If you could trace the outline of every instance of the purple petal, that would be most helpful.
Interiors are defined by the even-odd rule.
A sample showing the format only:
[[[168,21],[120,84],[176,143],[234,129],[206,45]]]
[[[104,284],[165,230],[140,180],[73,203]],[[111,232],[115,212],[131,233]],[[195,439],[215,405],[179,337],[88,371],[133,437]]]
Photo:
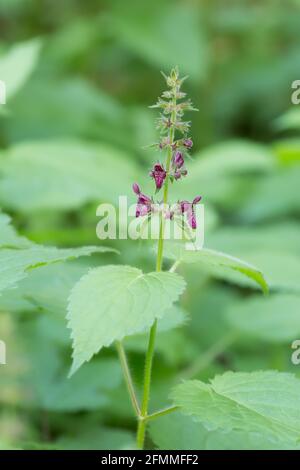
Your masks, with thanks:
[[[140,188],[138,184],[136,183],[135,182],[132,186],[134,193],[138,195],[140,194]]]
[[[201,196],[196,196],[193,201],[192,204],[194,205],[200,202],[202,198]]]

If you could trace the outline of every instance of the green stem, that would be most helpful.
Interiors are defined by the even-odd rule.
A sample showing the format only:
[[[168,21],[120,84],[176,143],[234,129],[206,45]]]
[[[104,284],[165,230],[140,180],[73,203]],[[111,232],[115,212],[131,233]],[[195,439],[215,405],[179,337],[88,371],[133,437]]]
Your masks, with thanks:
[[[135,391],[128,363],[125,351],[123,346],[121,342],[120,341],[116,341],[116,346],[123,373],[131,401],[136,414],[139,417],[141,413],[139,405]]]
[[[172,406],[158,411],[151,414],[147,416],[146,421],[152,420],[165,415],[169,414],[178,410],[180,408],[177,406]]]
[[[145,364],[144,380],[143,395],[141,411],[141,415],[139,418],[137,433],[137,445],[138,449],[144,449],[144,444],[146,431],[146,427],[148,415],[148,408],[150,396],[152,369],[155,346],[155,340],[157,328],[157,320],[155,320],[150,330],[148,348],[146,353]],[[171,117],[172,124],[169,133],[169,142],[166,165],[166,174],[167,174],[164,186],[163,201],[164,205],[167,205],[168,200],[169,175],[172,156],[172,144],[174,140],[175,130],[174,123],[176,119],[176,99],[175,96],[173,100],[174,108]],[[158,272],[162,271],[164,239],[164,219],[161,213],[160,215],[160,226],[157,255],[156,270]]]

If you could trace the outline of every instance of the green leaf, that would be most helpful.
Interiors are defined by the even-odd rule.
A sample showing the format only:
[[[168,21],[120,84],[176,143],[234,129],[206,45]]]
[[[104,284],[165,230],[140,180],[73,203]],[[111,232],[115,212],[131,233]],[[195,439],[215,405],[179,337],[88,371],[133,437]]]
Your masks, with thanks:
[[[279,161],[287,165],[300,163],[300,138],[291,138],[289,139],[284,139],[276,142],[273,146],[273,151],[277,156]],[[298,109],[299,123],[299,129],[300,127],[300,112]]]
[[[102,347],[109,346],[116,340],[120,340],[127,336],[140,332],[151,326],[156,318],[161,319],[166,311],[179,297],[185,287],[185,281],[177,274],[165,272],[143,274],[139,269],[128,266],[106,266],[90,270],[74,287],[69,298],[68,314],[69,326],[72,331],[71,335],[73,340],[73,362],[71,373],[72,375],[85,361],[89,361]]]
[[[236,271],[249,278],[260,286],[265,294],[268,292],[268,286],[261,271],[246,262],[232,256],[223,253],[208,249],[197,250],[186,250],[183,244],[170,244],[166,244],[165,256],[184,263],[198,263],[206,269],[210,270],[212,274],[218,275],[219,277],[222,271],[222,277],[226,279],[226,271],[229,270]]]
[[[267,298],[255,297],[239,302],[229,308],[226,314],[226,316],[231,325],[240,331],[260,339],[272,342],[287,342],[292,340],[299,336],[300,332],[299,311],[300,313],[300,296],[277,294]]]
[[[5,82],[7,90],[7,98],[11,98],[22,87],[29,77],[37,62],[41,45],[39,40],[34,39],[14,45],[8,53],[0,57],[0,69],[1,79]]]
[[[24,237],[19,236],[11,224],[10,225],[11,220],[9,216],[3,213],[0,213],[0,248],[27,248],[33,245],[31,242]]]
[[[251,175],[270,173],[275,164],[275,158],[267,147],[249,141],[237,140],[232,140],[210,146],[202,151],[193,155],[193,161],[188,165],[189,177],[182,181],[174,190],[174,197],[182,199],[193,199],[196,194],[201,194],[205,204],[210,203],[215,203],[223,207],[227,202],[232,200],[236,201],[236,194],[238,190],[239,201],[251,192],[249,184],[245,184],[245,178]]]
[[[111,252],[115,252],[115,250],[109,248],[103,247],[90,246],[78,248],[60,249],[53,247],[34,245],[32,247],[25,249],[0,249],[0,292],[6,289],[15,287],[18,282],[26,277],[32,269],[36,268],[60,261],[63,261],[76,258],[82,256],[88,256],[96,252],[102,253]]]
[[[145,60],[167,71],[177,63],[182,74],[188,74],[193,79],[204,78],[207,66],[206,40],[203,29],[197,26],[201,21],[198,8],[188,5],[174,4],[170,6],[157,0],[153,0],[151,4],[134,0],[134,4],[130,8],[122,1],[115,2],[115,7],[112,12],[113,16],[114,33],[129,49]],[[184,35],[178,33],[178,29],[173,25],[180,25],[180,29],[185,31]]]
[[[127,194],[136,177],[137,171],[135,164],[125,154],[105,145],[96,145],[74,140],[50,140],[52,141],[28,142],[17,145],[4,153],[0,165],[2,175],[0,183],[0,200],[3,206],[23,211],[31,211],[41,209],[47,209],[64,210],[78,207],[90,201],[109,201],[118,202],[119,195]]]
[[[221,176],[225,176],[235,174],[243,174],[251,172],[257,173],[271,170],[274,166],[274,158],[270,150],[265,146],[245,140],[232,140],[213,145],[195,155],[194,157],[195,161],[191,164],[192,168],[191,175],[192,178],[205,178]]]
[[[62,436],[53,444],[56,449],[69,450],[124,450],[135,449],[135,440],[133,434],[127,430],[104,427],[101,427],[92,423],[79,428],[71,434],[70,432],[63,436]]]
[[[250,373],[238,373],[228,372],[221,376],[215,377],[209,384],[198,381],[188,381],[176,387],[172,393],[175,405],[179,406],[184,414],[192,416],[194,420],[201,422],[208,430],[222,430],[228,432],[233,430],[251,433],[256,433],[263,436],[267,435],[273,442],[283,442],[290,445],[294,445],[299,441],[300,429],[300,380],[293,375],[274,371],[261,371]]]
[[[300,129],[300,110],[295,106],[289,110],[284,114],[275,120],[275,127],[279,130],[295,130]]]
[[[192,417],[177,412],[161,417],[156,420],[150,421],[149,426],[150,435],[154,443],[159,449],[170,450],[260,450],[265,450],[278,449],[278,444],[277,446],[269,439],[267,435],[262,436],[256,433],[250,433],[237,431],[223,432],[219,430],[210,432],[200,423],[195,421]],[[282,442],[279,449],[293,448],[293,446],[288,446]]]
[[[300,166],[295,166],[283,168],[273,173],[258,181],[256,186],[252,192],[239,215],[241,219],[250,222],[265,220],[287,214],[292,214],[299,211],[300,207],[300,194],[298,190],[300,177]]]

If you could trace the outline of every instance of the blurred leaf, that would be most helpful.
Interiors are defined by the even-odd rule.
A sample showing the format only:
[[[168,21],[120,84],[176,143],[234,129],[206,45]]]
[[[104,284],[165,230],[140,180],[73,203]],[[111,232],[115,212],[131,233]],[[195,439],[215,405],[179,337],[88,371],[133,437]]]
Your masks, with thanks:
[[[34,245],[27,239],[18,235],[14,228],[10,223],[12,219],[7,215],[3,213],[0,213],[0,248],[29,248]]]
[[[277,156],[280,162],[287,164],[294,164],[300,162],[300,139],[294,138],[286,139],[276,141],[273,145],[273,151]]]
[[[298,190],[300,175],[300,167],[295,167],[282,169],[267,176],[258,182],[251,196],[244,206],[240,214],[241,219],[252,222],[265,220],[274,217],[287,214],[291,214],[299,212],[300,206],[300,194]]]
[[[49,247],[34,245],[32,247],[25,249],[0,249],[0,263],[1,267],[0,274],[0,292],[6,289],[15,287],[18,282],[28,276],[30,270],[41,266],[82,256],[88,256],[96,252],[109,252],[113,250],[105,247],[87,247],[64,249],[58,249],[54,247]]]
[[[109,396],[109,392],[120,384],[121,379],[122,379],[118,361],[107,359],[103,359],[89,363],[81,369],[79,373],[69,379],[67,377],[67,372],[66,368],[61,374],[52,378],[52,383],[47,386],[41,408],[53,411],[70,412],[84,410],[96,410],[109,405],[110,401]]]
[[[275,124],[275,128],[279,130],[289,130],[300,129],[300,111],[296,106],[294,107],[289,110],[284,114],[278,118],[276,120],[274,124]]]
[[[191,175],[192,179],[222,176],[223,177],[229,174],[241,174],[251,172],[264,172],[270,170],[274,167],[274,158],[270,150],[265,146],[246,140],[233,140],[216,144],[194,155],[195,160],[191,165]]]
[[[300,333],[300,297],[286,294],[278,294],[267,298],[255,297],[237,303],[229,308],[226,316],[231,325],[240,331],[263,340],[273,342],[288,342],[296,338]]]
[[[188,73],[191,78],[196,80],[205,76],[207,65],[207,55],[204,28],[201,28],[201,21],[198,8],[191,5],[183,5],[179,3],[168,2],[164,3],[154,0],[150,3],[143,3],[135,0],[129,9],[123,1],[115,2],[113,13],[113,27],[115,35],[133,52],[137,54],[143,59],[167,71],[177,63],[183,74]],[[179,33],[184,30],[184,34]]]
[[[226,279],[226,269],[236,271],[248,277],[259,285],[265,293],[268,291],[268,286],[261,271],[260,271],[255,267],[239,259],[223,253],[208,249],[195,250],[186,250],[184,245],[174,244],[169,243],[166,247],[165,256],[173,259],[179,262],[188,263],[198,263],[208,269],[212,269],[213,274],[218,267],[223,269],[224,276]]]
[[[165,312],[179,297],[185,287],[185,282],[178,274],[164,272],[144,274],[139,269],[128,266],[106,266],[91,270],[74,286],[69,299],[68,314],[69,326],[72,331],[71,336],[73,340],[73,365],[71,371],[71,375],[86,361],[90,360],[103,346],[109,346],[115,341],[144,330],[150,327],[156,318],[162,318]]]
[[[123,153],[104,145],[94,145],[72,140],[56,141],[49,141],[26,143],[15,146],[3,154],[0,163],[0,168],[2,175],[0,182],[0,201],[4,206],[27,212],[32,210],[52,208],[58,210],[76,208],[90,201],[118,201],[118,196],[129,192],[132,182],[136,179],[137,169],[133,162]]]
[[[238,193],[238,199],[239,203],[251,193],[251,186],[245,183],[245,177],[249,178],[249,175],[259,175],[268,173],[274,168],[275,158],[267,147],[249,141],[237,140],[233,140],[213,145],[207,148],[193,156],[194,161],[187,164],[188,173],[188,177],[173,189],[176,198],[189,199],[193,199],[197,193],[202,195],[204,203],[214,203],[222,207],[227,204],[227,201],[236,201]]]
[[[34,39],[17,44],[12,47],[10,51],[3,56],[0,57],[0,69],[1,79],[6,83],[7,93],[7,98],[11,98],[22,87],[29,77],[37,62],[41,45],[40,40]]]
[[[259,265],[264,274],[267,284],[271,290],[279,290],[293,292],[299,292],[299,287],[300,266],[299,257],[294,254],[284,252],[272,251],[259,250],[247,254],[247,258],[252,263]],[[227,278],[225,278],[224,273],[217,273],[219,277],[240,285],[254,288],[255,284],[252,280],[240,275],[238,272],[229,272]]]
[[[208,247],[215,248],[222,251],[230,252],[239,257],[247,257],[250,253],[254,253],[262,251],[276,253],[290,253],[296,255],[300,252],[300,224],[293,221],[287,221],[285,222],[279,222],[266,225],[254,226],[224,226],[219,228],[213,232],[209,232],[206,237],[206,244]]]
[[[29,141],[39,139],[74,137],[91,138],[107,142],[122,148],[132,148],[132,136],[127,112],[113,97],[92,85],[89,81],[79,77],[65,78],[56,78],[42,75],[31,80],[22,90],[14,100],[12,104],[12,115],[5,125],[5,132],[10,141]],[[31,105],[34,100],[34,106]]]
[[[87,427],[78,431],[77,436],[73,431],[73,435],[66,435],[57,440],[55,444],[55,448],[66,450],[126,450],[135,449],[135,443],[134,436],[129,431],[105,427],[93,426],[95,427],[87,426]]]
[[[300,393],[300,381],[290,374],[268,371],[249,373],[236,373],[228,372],[221,376],[216,377],[208,384],[198,381],[188,381],[176,387],[172,393],[176,405],[181,407],[183,413],[192,416],[194,420],[201,422],[209,430],[221,429],[228,432],[232,430],[241,431],[267,436],[279,445],[283,443],[295,446],[298,441],[300,425],[299,409]]]

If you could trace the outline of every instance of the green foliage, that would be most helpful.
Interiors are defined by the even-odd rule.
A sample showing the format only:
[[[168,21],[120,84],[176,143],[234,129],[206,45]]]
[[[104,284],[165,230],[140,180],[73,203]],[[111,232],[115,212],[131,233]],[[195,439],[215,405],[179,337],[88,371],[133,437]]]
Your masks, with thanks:
[[[37,62],[41,45],[40,41],[36,40],[31,40],[14,45],[4,56],[0,56],[0,61],[1,79],[6,83],[7,93],[7,99],[11,98],[15,94],[17,93],[27,80],[35,67]]]
[[[3,206],[28,212],[36,210],[47,209],[65,210],[79,207],[87,202],[102,199],[117,202],[117,189],[119,194],[126,194],[127,190],[136,171],[136,166],[121,153],[112,148],[73,141],[55,141],[26,143],[18,145],[5,152],[0,163],[1,170],[3,175],[0,184],[0,200]],[[30,175],[36,174],[35,184],[32,184]],[[114,186],[110,183],[114,179]]]
[[[226,269],[232,270],[242,274],[249,278],[258,284],[266,294],[268,291],[268,286],[261,272],[253,266],[239,259],[223,253],[207,249],[198,250],[200,251],[186,250],[183,246],[170,244],[166,251],[166,255],[174,259],[179,262],[186,263],[197,263],[216,275],[221,277],[227,280],[227,273]],[[229,280],[232,280],[233,278],[229,276]]]
[[[107,266],[90,270],[74,287],[70,296],[68,310],[68,324],[72,331],[71,335],[73,340],[73,362],[71,375],[85,362],[90,360],[103,346],[110,346],[115,340],[121,340],[126,336],[140,332],[150,327],[156,318],[162,318],[165,312],[179,297],[185,287],[185,281],[177,274],[164,272],[143,274],[141,270],[128,266]]]
[[[198,381],[189,381],[177,386],[173,392],[174,403],[181,408],[184,413],[193,417],[196,421],[200,421],[208,430],[221,429],[226,432],[235,430],[266,435],[280,446],[281,443],[296,446],[298,440],[300,423],[299,410],[299,399],[300,381],[291,375],[272,371],[244,373],[236,373],[228,372],[221,376],[216,377],[208,384]]]
[[[300,79],[299,0],[287,2],[216,1],[186,2],[181,0],[49,2],[44,10],[34,1],[8,0],[0,2],[0,80],[6,81],[7,103],[0,107],[0,207],[7,213],[0,212],[0,338],[7,345],[7,365],[0,365],[0,449],[133,449],[136,424],[113,343],[119,336],[126,350],[137,398],[141,400],[144,369],[143,359],[149,343],[149,326],[158,318],[149,413],[170,405],[168,398],[171,388],[183,409],[148,422],[147,448],[152,449],[260,449],[299,449],[299,367],[291,362],[292,342],[299,339],[300,215],[299,184],[300,141],[299,136],[299,106],[291,106],[292,81]],[[189,75],[183,86],[199,112],[192,115],[193,147],[185,163],[189,176],[169,186],[169,199],[190,201],[199,193],[205,206],[205,248],[201,253],[186,252],[165,242],[163,270],[168,270],[177,259],[180,274],[154,273],[153,242],[118,240],[103,245],[96,237],[96,208],[100,202],[118,203],[118,195],[127,195],[132,202],[131,184],[138,180],[144,193],[153,197],[153,183],[147,175],[153,162],[164,160],[164,153],[146,145],[160,140],[153,121],[155,111],[148,109],[163,89],[161,70],[166,73],[178,63],[182,75]],[[71,361],[72,345],[66,318],[68,306],[76,337],[74,341],[77,364],[89,360],[68,380]],[[263,296],[257,289],[268,290],[270,296]]]
[[[294,295],[282,294],[278,294],[267,298],[262,298],[254,297],[246,301],[240,301],[235,305],[231,306],[227,314],[228,320],[232,326],[245,333],[260,339],[273,342],[292,342],[300,333],[299,317],[300,305],[300,297]]]

